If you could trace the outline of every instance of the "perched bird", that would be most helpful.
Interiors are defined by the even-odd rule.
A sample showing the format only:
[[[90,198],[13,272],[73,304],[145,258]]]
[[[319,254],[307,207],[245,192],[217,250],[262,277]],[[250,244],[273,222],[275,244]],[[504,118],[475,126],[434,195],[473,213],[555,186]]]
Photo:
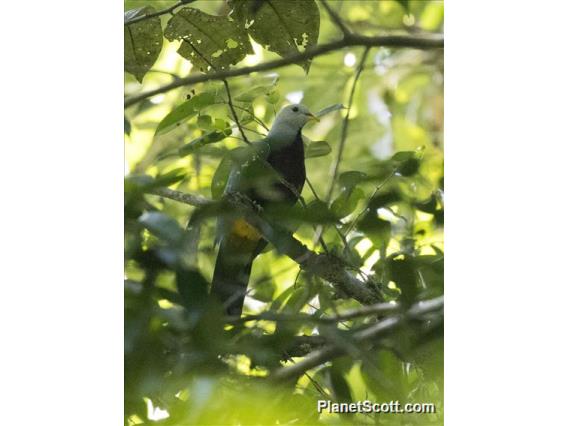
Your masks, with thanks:
[[[268,134],[264,140],[254,144],[245,155],[235,159],[224,193],[241,193],[263,208],[281,205],[291,206],[296,202],[305,182],[306,175],[304,160],[304,149],[301,131],[305,124],[312,119],[319,120],[304,105],[294,104],[285,107],[279,112]],[[241,217],[233,216],[218,218],[218,238],[219,248],[212,283],[212,293],[223,305],[228,315],[241,315],[253,261],[265,247],[267,243],[258,230]],[[289,185],[282,183],[283,178]]]

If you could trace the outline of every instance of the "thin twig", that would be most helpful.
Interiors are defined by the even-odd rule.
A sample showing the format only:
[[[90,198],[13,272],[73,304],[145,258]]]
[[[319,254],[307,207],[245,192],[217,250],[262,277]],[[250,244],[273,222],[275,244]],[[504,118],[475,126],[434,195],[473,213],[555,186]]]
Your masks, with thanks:
[[[362,306],[358,308],[345,311],[332,316],[320,317],[308,314],[298,313],[292,315],[272,312],[267,312],[239,317],[229,317],[225,320],[228,323],[236,324],[262,320],[280,322],[295,322],[297,321],[304,322],[332,324],[365,316],[382,314],[395,312],[400,309],[400,305],[395,303],[382,302],[372,305]]]
[[[324,228],[320,225],[313,227],[315,232],[313,241],[323,241],[323,234],[322,229]],[[348,244],[344,234],[341,231],[337,225],[333,224],[333,226],[343,243],[346,248]],[[316,200],[321,201],[321,198],[317,194],[313,186],[306,176],[306,182],[310,189]]]
[[[270,70],[310,59],[348,47],[361,46],[366,46],[425,49],[434,49],[443,48],[444,44],[443,38],[438,36],[430,37],[422,37],[395,35],[370,37],[352,34],[343,39],[320,45],[276,60],[270,61],[253,66],[229,69],[214,73],[192,75],[151,90],[126,98],[124,102],[125,108],[131,106],[148,98],[180,87],[202,82],[246,75],[256,72]]]
[[[242,127],[239,120],[233,104],[229,85],[227,79],[223,79],[223,84],[224,84],[228,99],[228,104],[230,108],[234,120],[246,144],[249,145],[251,144]]]
[[[234,108],[238,109],[245,112],[249,113],[255,122],[256,122],[260,125],[267,131],[269,131],[269,129],[265,123],[261,120],[250,110],[241,106],[233,104]],[[227,102],[223,101],[221,102],[216,102],[216,104],[227,104]]]
[[[355,226],[360,219],[362,215],[366,212],[369,207],[370,203],[375,196],[382,187],[395,175],[399,168],[395,168],[385,179],[385,180],[378,185],[368,199],[365,207],[355,218],[349,225],[345,233],[347,235]]]
[[[227,95],[228,100],[228,104],[234,120],[242,136],[243,140],[247,145],[252,145],[245,133],[243,129],[239,120],[233,104],[232,99],[230,88],[227,79],[222,79]],[[218,72],[217,68],[213,64],[208,58],[199,51],[196,47],[187,37],[183,37],[184,42],[188,43],[195,52],[216,72]]]
[[[330,7],[326,0],[320,0],[320,2],[326,10],[337,27],[340,29],[344,36],[347,36],[351,34],[351,32],[347,27],[346,25],[336,12]]]
[[[369,52],[371,47],[367,47],[364,51],[360,62],[355,74],[349,97],[346,113],[342,125],[341,137],[338,149],[337,157],[333,167],[332,177],[326,199],[327,203],[330,203],[334,188],[338,175],[340,165],[342,158],[347,137],[348,129],[350,118],[350,114],[354,98],[355,91]]]
[[[352,337],[354,342],[361,343],[379,338],[402,324],[405,320],[410,319],[419,320],[433,312],[440,311],[444,305],[443,295],[434,299],[416,303],[404,314],[394,315],[384,319],[363,330],[355,332]],[[334,358],[345,353],[345,348],[335,345],[330,345],[322,348],[311,353],[301,361],[289,367],[283,367],[277,370],[269,376],[274,381],[283,381],[296,378],[305,372]]]

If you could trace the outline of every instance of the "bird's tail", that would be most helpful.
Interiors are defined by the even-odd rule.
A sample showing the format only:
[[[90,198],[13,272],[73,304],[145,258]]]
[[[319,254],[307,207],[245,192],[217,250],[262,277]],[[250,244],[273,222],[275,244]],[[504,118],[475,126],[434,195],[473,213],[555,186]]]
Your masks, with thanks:
[[[244,300],[251,272],[252,264],[255,256],[253,250],[244,250],[241,244],[235,244],[234,238],[229,237],[221,240],[217,257],[212,283],[212,294],[222,303],[227,314],[230,315],[240,316],[242,312]]]

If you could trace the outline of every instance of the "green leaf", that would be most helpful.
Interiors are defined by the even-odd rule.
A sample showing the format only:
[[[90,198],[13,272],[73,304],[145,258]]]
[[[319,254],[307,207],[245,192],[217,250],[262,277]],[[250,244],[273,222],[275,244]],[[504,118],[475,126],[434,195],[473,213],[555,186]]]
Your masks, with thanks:
[[[268,86],[258,86],[248,90],[246,90],[235,97],[235,100],[241,102],[251,102],[257,98],[261,96],[268,96],[275,90],[274,85]]]
[[[364,199],[364,193],[362,189],[358,188],[348,189],[343,190],[337,198],[333,202],[331,206],[332,212],[341,218],[347,216],[353,212],[356,208],[360,200]]]
[[[363,362],[361,369],[362,377],[364,381],[374,394],[376,399],[380,401],[396,400],[405,401],[408,393],[408,381],[404,373],[404,365],[392,352],[385,350],[380,350],[376,356],[376,361],[372,360]]]
[[[169,113],[162,120],[157,127],[156,131],[156,135],[165,133],[173,129],[177,125],[178,125],[183,121],[188,119],[198,114],[199,111],[205,107],[214,103],[215,101],[215,94],[211,92],[205,92],[200,94],[199,94],[177,106]]]
[[[340,174],[339,178],[339,182],[341,186],[347,189],[351,188],[355,186],[368,177],[365,173],[357,171],[349,171]]]
[[[277,104],[280,99],[280,94],[278,90],[274,90],[268,94],[266,98],[267,102],[273,105]]]
[[[415,158],[416,153],[413,151],[400,151],[393,155],[391,159],[394,161],[401,162],[408,160],[412,158]]]
[[[159,175],[155,178],[151,176],[142,174],[135,174],[125,177],[125,193],[132,192],[143,193],[155,188],[171,186],[169,185],[176,183],[184,179],[187,175],[187,171],[181,168],[177,168],[165,173]]]
[[[318,118],[323,116],[334,111],[343,109],[347,108],[342,104],[335,104],[321,110],[314,114]]]
[[[230,124],[226,121],[222,119],[216,118],[214,120],[213,127],[216,129],[224,131],[226,129],[230,128]]]
[[[269,50],[283,57],[298,53],[301,50],[316,46],[319,34],[320,20],[319,10],[314,0],[266,0],[260,3],[255,0],[233,0],[229,3],[233,10],[232,15],[245,28],[254,40]],[[299,64],[308,72],[310,61],[306,61]]]
[[[125,71],[133,74],[141,84],[144,76],[156,61],[162,48],[163,39],[161,23],[159,17],[153,17],[140,22],[124,26],[124,67]],[[125,23],[139,17],[153,13],[156,10],[151,6],[147,6],[129,10],[125,12]]]
[[[291,285],[283,291],[277,298],[272,301],[270,309],[272,311],[279,311],[282,305],[287,301],[291,294],[295,291],[296,287],[292,285]]]
[[[389,259],[388,264],[390,271],[391,280],[395,282],[402,291],[400,300],[408,305],[409,305],[415,301],[418,291],[418,282],[416,270],[416,263],[412,256],[402,255]]]
[[[229,177],[232,167],[232,162],[230,156],[226,155],[221,161],[218,166],[213,176],[211,183],[211,190],[212,198],[216,200],[221,199]]]
[[[390,191],[377,195],[372,198],[369,203],[369,208],[372,210],[376,210],[382,207],[384,207],[397,202],[402,199],[400,193],[396,190],[390,190]]]
[[[310,143],[307,148],[305,155],[305,159],[320,157],[328,155],[332,151],[331,147],[327,142],[323,141],[316,141]]]
[[[444,258],[443,253],[440,255],[424,255],[415,257],[415,261],[422,280],[425,285],[430,297],[434,297],[443,294],[444,286]]]
[[[415,158],[411,158],[407,160],[406,160],[399,166],[398,171],[402,176],[409,177],[414,175],[418,172],[420,165],[420,161]]]
[[[252,297],[262,302],[268,303],[272,301],[275,292],[277,288],[276,285],[269,275],[268,277],[264,276],[262,280],[257,281],[253,286],[254,290]]]
[[[345,377],[350,369],[345,368],[341,365],[340,360],[335,360],[332,364],[329,370],[331,388],[333,392],[334,399],[340,402],[352,402],[352,397],[350,388],[348,383]],[[348,357],[344,357],[344,359],[348,359],[351,361]]]
[[[172,218],[160,212],[144,212],[138,220],[146,229],[159,238],[169,243],[176,244],[180,242],[183,235],[183,231],[177,222]]]
[[[312,200],[306,207],[303,211],[302,217],[301,217],[304,222],[308,222],[320,224],[333,223],[337,223],[338,219],[337,215],[334,214],[326,204],[326,203],[320,200]]]
[[[213,130],[213,121],[211,116],[207,115],[200,115],[197,119],[197,124],[200,129],[209,130]]]
[[[232,64],[237,64],[248,54],[254,53],[247,35],[243,27],[223,16],[210,15],[190,7],[185,7],[176,12],[167,24],[164,35],[169,41],[183,40],[177,52],[185,58],[191,61],[193,65],[203,72],[226,69]]]
[[[434,214],[437,208],[437,201],[436,197],[433,193],[430,198],[424,201],[416,202],[414,204],[415,207],[419,210],[429,213]]]
[[[208,283],[198,271],[191,269],[181,269],[176,271],[176,284],[178,292],[181,298],[182,303],[189,311],[202,310],[205,308],[208,291]]]
[[[322,200],[314,200],[308,204],[305,208],[298,204],[293,206],[271,205],[265,207],[264,211],[267,217],[276,223],[282,224],[291,224],[293,228],[303,223],[326,224],[337,223],[339,219],[327,206]]]
[[[386,247],[391,237],[392,224],[388,221],[382,219],[378,217],[374,209],[370,209],[359,223],[358,228],[368,236],[377,248]]]
[[[231,129],[226,129],[225,131],[221,131],[215,130],[207,133],[199,137],[184,145],[178,149],[178,153],[180,157],[183,157],[193,153],[198,149],[206,145],[220,141],[231,135]]]

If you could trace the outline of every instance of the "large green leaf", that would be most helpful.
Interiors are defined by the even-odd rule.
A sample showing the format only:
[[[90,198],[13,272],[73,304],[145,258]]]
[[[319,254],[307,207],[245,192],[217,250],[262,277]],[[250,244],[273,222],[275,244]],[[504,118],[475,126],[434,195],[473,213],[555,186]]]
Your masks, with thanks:
[[[144,76],[156,61],[162,48],[163,39],[161,23],[159,17],[153,17],[140,22],[124,26],[124,63],[125,71],[133,74],[141,84]],[[136,18],[155,12],[155,9],[151,6],[147,6],[136,9],[125,11],[125,24]]]
[[[247,35],[243,27],[225,17],[210,15],[190,7],[186,7],[178,11],[169,21],[163,35],[170,41],[181,40],[182,42],[178,50],[179,54],[190,61],[203,72],[225,69],[232,64],[237,64],[248,54],[254,53]]]
[[[215,94],[211,92],[205,92],[195,96],[179,105],[166,115],[158,125],[156,129],[156,135],[166,132],[173,129],[183,121],[193,117],[198,114],[200,110],[206,106],[213,104],[215,101]]]
[[[233,8],[232,16],[247,29],[252,38],[267,49],[274,52],[283,57],[297,53],[302,49],[307,49],[317,44],[319,33],[320,19],[319,10],[314,0],[266,0],[260,3],[255,0],[233,0],[229,3]],[[309,68],[310,61],[306,61],[300,64],[307,72]]]

